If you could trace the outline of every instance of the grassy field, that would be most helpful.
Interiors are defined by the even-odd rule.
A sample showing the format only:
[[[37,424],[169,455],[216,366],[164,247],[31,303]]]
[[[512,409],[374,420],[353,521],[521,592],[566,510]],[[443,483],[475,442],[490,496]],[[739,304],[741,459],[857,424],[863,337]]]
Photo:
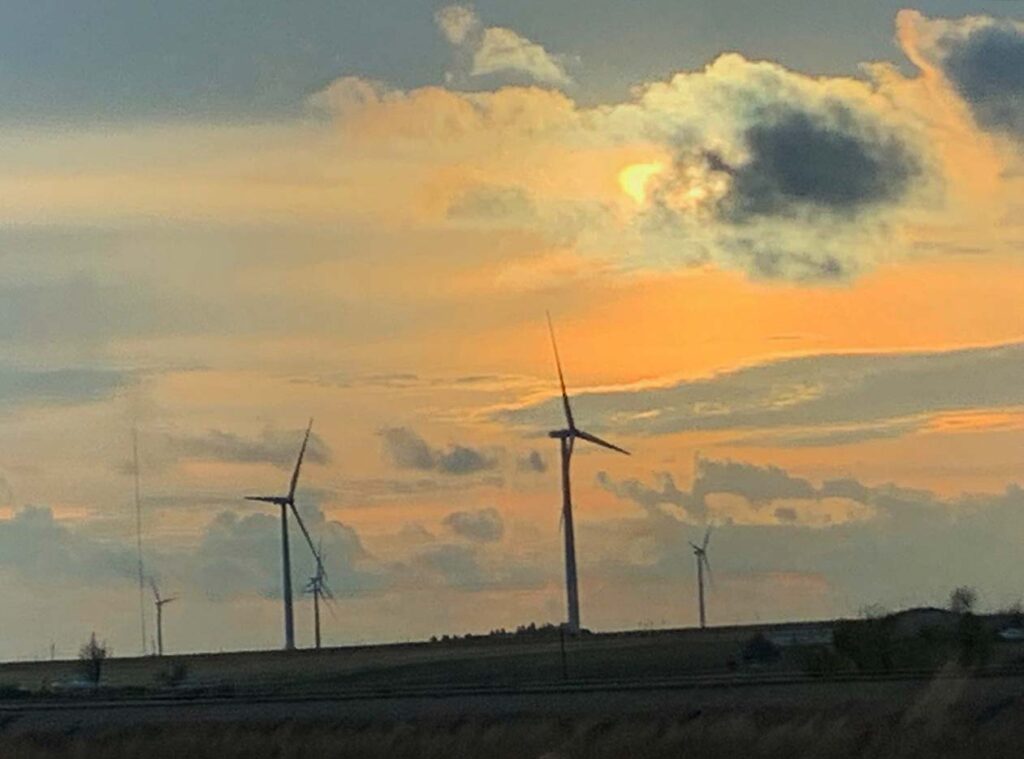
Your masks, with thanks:
[[[509,759],[716,757],[952,757],[1019,757],[1024,743],[1024,678],[955,678],[918,681],[834,682],[824,679],[793,685],[726,686],[666,692],[579,693],[503,700],[478,697],[471,709],[461,696],[442,705],[429,698],[349,702],[267,702],[232,699],[215,709],[200,702],[166,710],[149,708],[144,719],[118,701],[97,711],[94,697],[83,693],[79,711],[46,712],[46,701],[22,701],[36,712],[19,714],[17,705],[0,710],[0,757],[32,759],[55,757],[281,757],[424,757]],[[103,675],[106,688],[152,688],[176,664],[186,668],[185,687],[227,685],[240,696],[248,689],[291,697],[353,689],[558,682],[562,677],[561,643],[556,637],[540,639],[499,638],[288,652],[276,651],[110,660]],[[741,651],[758,628],[743,627],[584,636],[567,639],[565,662],[571,680],[667,678],[743,670]],[[38,691],[50,683],[79,676],[79,662],[43,662],[0,665],[0,686]],[[773,673],[801,671],[799,650],[791,650],[770,666]],[[1021,660],[1021,644],[999,644],[994,656],[998,663]]]
[[[137,658],[113,658],[105,664],[102,684],[112,688],[152,687],[177,666],[185,669],[185,684],[197,686],[229,685],[241,689],[252,687],[361,686],[446,683],[507,684],[561,680],[563,675],[562,649],[558,637],[531,640],[483,638],[442,642],[292,651],[272,651]],[[750,628],[724,628],[716,629],[584,636],[565,640],[565,672],[572,679],[689,675],[706,672],[725,672],[738,657],[744,644],[753,634]],[[0,686],[35,691],[79,677],[81,669],[78,661],[0,664]]]
[[[728,709],[698,710],[673,716],[599,716],[591,718],[549,718],[463,719],[440,721],[372,721],[363,724],[285,721],[248,724],[155,725],[113,730],[35,733],[12,738],[0,734],[0,755],[8,759],[48,759],[52,757],[165,758],[320,757],[381,759],[485,757],[489,759],[658,759],[672,757],[707,759],[743,757],[821,757],[831,759],[871,759],[917,757],[961,759],[1019,757],[1024,740],[1024,697],[963,698],[938,686],[898,709],[880,714],[873,706],[820,708],[815,706],[749,709],[740,704]]]

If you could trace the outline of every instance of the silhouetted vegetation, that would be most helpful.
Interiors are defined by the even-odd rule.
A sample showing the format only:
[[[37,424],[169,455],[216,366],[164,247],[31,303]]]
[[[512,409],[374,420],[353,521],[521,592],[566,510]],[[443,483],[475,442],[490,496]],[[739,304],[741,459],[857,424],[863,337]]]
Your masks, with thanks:
[[[868,672],[883,672],[898,669],[920,669],[935,668],[954,661],[963,666],[978,666],[986,664],[990,659],[994,642],[994,632],[983,618],[974,613],[977,602],[977,593],[972,587],[960,586],[950,593],[949,611],[925,608],[837,623],[834,636],[835,652],[846,659],[858,670]]]
[[[98,642],[94,631],[89,641],[82,645],[79,652],[79,657],[84,677],[95,686],[99,685],[102,675],[104,663],[110,654],[110,649],[105,642]]]
[[[564,626],[556,624],[547,623],[539,626],[532,622],[527,625],[520,625],[511,631],[504,628],[497,628],[484,635],[476,634],[432,636],[429,641],[433,643],[444,642],[511,638],[520,639],[558,638],[563,634]],[[584,629],[575,635],[582,636],[591,635],[590,631]]]

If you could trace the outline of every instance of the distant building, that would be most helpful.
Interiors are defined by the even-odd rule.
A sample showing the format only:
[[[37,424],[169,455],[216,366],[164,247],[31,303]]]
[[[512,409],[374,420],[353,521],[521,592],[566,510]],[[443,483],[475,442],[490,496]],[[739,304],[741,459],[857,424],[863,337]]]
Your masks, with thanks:
[[[831,625],[815,624],[817,625],[794,625],[767,631],[764,636],[772,643],[780,648],[798,646],[831,646],[834,642],[834,631]]]

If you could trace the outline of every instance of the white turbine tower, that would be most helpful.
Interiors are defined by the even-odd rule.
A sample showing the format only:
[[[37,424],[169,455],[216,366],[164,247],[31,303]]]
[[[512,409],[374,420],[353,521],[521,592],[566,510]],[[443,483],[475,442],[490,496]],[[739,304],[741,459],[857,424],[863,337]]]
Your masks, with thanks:
[[[571,633],[578,633],[580,629],[580,618],[571,493],[570,464],[575,442],[579,439],[627,455],[629,452],[578,428],[575,423],[567,391],[550,314],[548,314],[548,323],[559,379],[566,424],[565,428],[549,432],[549,437],[559,440],[560,447],[562,492],[563,497],[562,510],[562,520],[564,532],[566,585],[568,611],[567,630]]]
[[[298,523],[307,543],[317,562],[318,570],[322,570],[320,559],[309,533],[295,505],[295,495],[301,467],[310,436],[313,420],[310,419],[290,482],[288,493],[283,496],[245,496],[246,500],[269,503],[280,506],[281,512],[281,523],[283,594],[285,637],[285,650],[295,649],[294,623],[290,555],[288,531],[288,513],[290,509]]]
[[[700,546],[692,542],[689,543],[693,550],[696,559],[697,569],[699,612],[700,627],[705,629],[706,623],[704,573],[706,569],[710,578],[711,568],[707,556],[707,549],[709,542],[711,531],[709,527]]]

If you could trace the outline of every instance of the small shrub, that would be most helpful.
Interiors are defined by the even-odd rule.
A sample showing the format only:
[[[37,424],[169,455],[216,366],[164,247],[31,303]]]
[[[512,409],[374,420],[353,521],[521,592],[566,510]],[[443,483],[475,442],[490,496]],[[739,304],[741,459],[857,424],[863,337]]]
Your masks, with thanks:
[[[81,663],[83,674],[87,681],[98,687],[102,676],[103,666],[111,652],[105,641],[98,642],[94,631],[89,641],[82,645],[79,652],[79,659]]]

